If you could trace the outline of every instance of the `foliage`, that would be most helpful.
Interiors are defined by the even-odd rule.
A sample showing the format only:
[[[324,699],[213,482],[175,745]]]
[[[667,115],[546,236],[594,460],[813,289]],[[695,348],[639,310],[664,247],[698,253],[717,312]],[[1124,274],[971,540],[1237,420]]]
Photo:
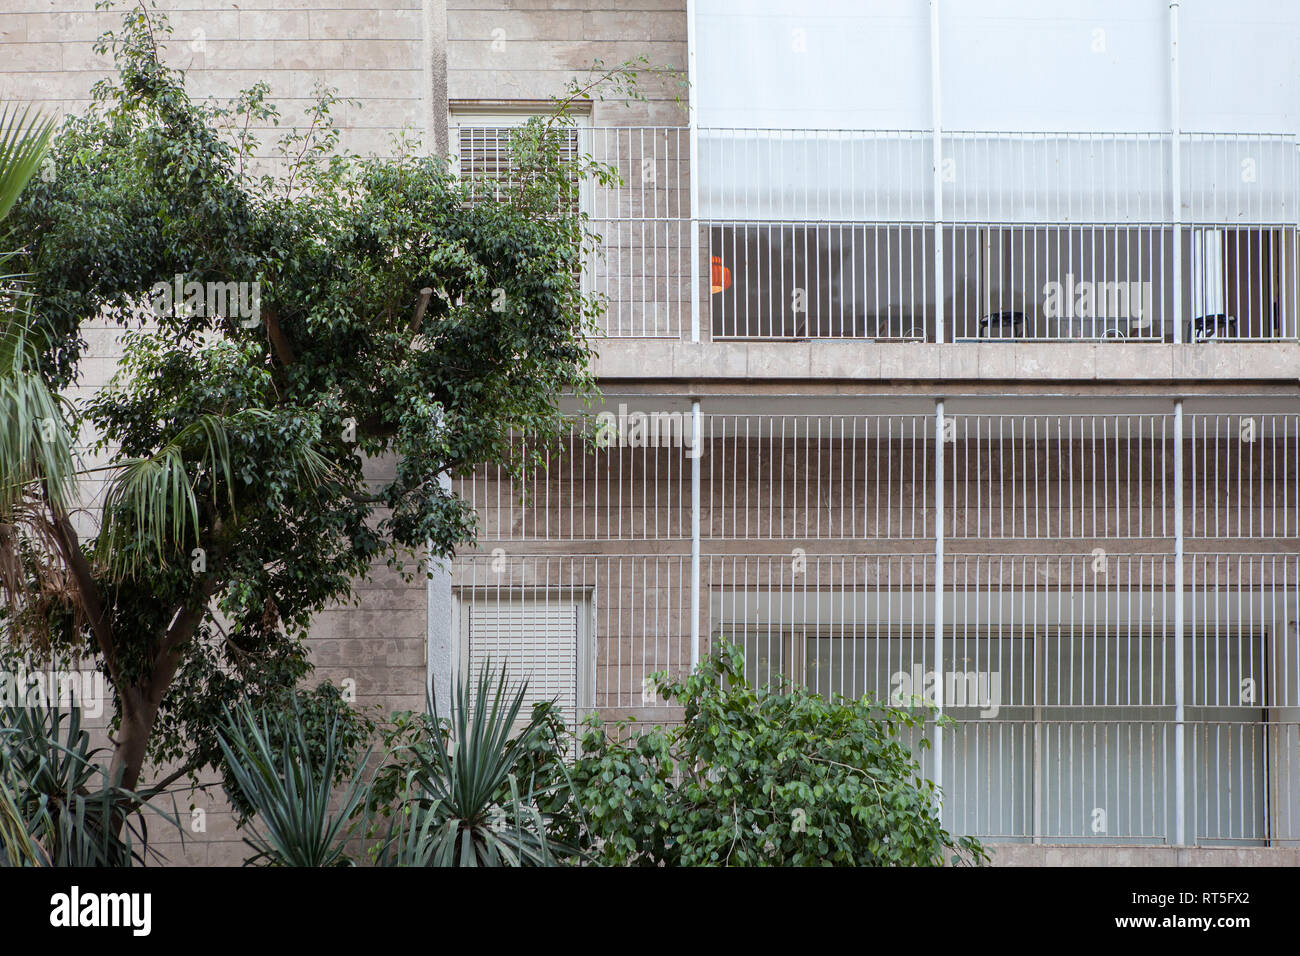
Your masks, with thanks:
[[[327,754],[330,773],[328,781],[335,788],[348,787],[357,777],[366,759],[367,748],[376,731],[376,722],[367,714],[348,703],[340,689],[327,681],[311,689],[300,688],[272,693],[258,705],[260,713],[271,717],[265,728],[269,735],[266,740],[268,750],[278,756],[288,750],[296,753],[296,759],[316,761],[325,770]],[[246,800],[244,790],[226,760],[222,767],[222,786],[235,813],[236,823],[241,826],[257,812],[257,807]],[[229,719],[214,728],[220,748],[224,728],[229,726]],[[235,714],[243,714],[243,709],[236,708]],[[226,736],[227,746],[232,741]]]
[[[387,735],[393,759],[380,770],[375,787],[376,820],[386,818],[376,857],[381,866],[549,866],[578,858],[576,847],[550,836],[555,823],[549,806],[564,805],[567,785],[557,731],[564,726],[550,704],[539,705],[518,733],[514,733],[526,694],[526,685],[510,689],[504,669],[494,682],[492,667],[483,667],[470,688],[462,677],[453,691],[449,718],[439,716],[435,697],[430,714],[422,718],[403,715]]]
[[[36,174],[45,161],[49,144],[54,131],[53,124],[27,109],[19,111],[15,105],[0,110],[0,221],[4,220],[27,184]]]
[[[243,821],[246,841],[256,852],[247,864],[313,867],[348,865],[347,840],[354,826],[348,822],[365,803],[368,791],[364,768],[349,759],[350,742],[344,722],[337,712],[327,719],[319,745],[313,747],[313,724],[317,717],[295,700],[289,708],[253,707],[248,701],[226,710],[218,739],[231,782],[226,789],[233,802],[256,815]],[[335,781],[350,771],[351,775],[335,802]],[[368,750],[359,763],[363,765],[370,754]]]
[[[302,641],[314,613],[355,597],[354,585],[384,563],[409,578],[423,556],[444,558],[474,537],[473,514],[440,477],[487,461],[521,474],[536,462],[512,453],[512,435],[559,435],[559,397],[592,394],[587,336],[601,303],[583,294],[577,273],[594,240],[574,201],[583,178],[614,176],[587,157],[564,163],[566,112],[532,122],[513,141],[516,175],[490,189],[455,177],[442,160],[401,149],[392,159],[342,154],[331,114],[339,97],[323,90],[304,123],[267,142],[280,119],[262,83],[226,104],[191,101],[181,73],[164,65],[157,51],[171,28],[143,2],[99,46],[116,62],[116,76],[97,85],[89,111],[66,122],[52,144],[53,174],[30,181],[8,217],[23,243],[18,258],[30,291],[23,317],[4,316],[0,395],[0,641],[37,657],[90,658],[105,672],[114,695],[113,771],[122,787],[135,788],[147,763],[177,767],[155,787],[225,762],[212,717],[239,700],[258,708],[280,705],[311,670]],[[108,320],[128,331],[114,384],[72,407],[53,398],[78,377],[87,321]],[[167,307],[157,285],[255,283],[256,315],[194,299]],[[95,535],[72,521],[76,481],[102,477],[108,489],[88,515]],[[103,463],[90,469],[72,460],[73,435],[97,434]],[[625,84],[629,74],[615,69],[593,79]],[[269,149],[277,162],[254,167]]]
[[[684,722],[679,728],[636,733],[628,743],[609,738],[594,720],[584,738],[585,754],[573,770],[574,798],[596,840],[602,862],[615,865],[873,865],[942,865],[948,853],[953,863],[986,861],[987,857],[977,840],[950,836],[939,822],[934,785],[926,780],[904,737],[924,721],[919,714],[862,700],[825,699],[797,685],[755,690],[744,680],[743,653],[737,646],[722,646],[683,680],[655,675],[661,695],[684,706]]]
[[[117,785],[98,760],[101,750],[90,747],[88,732],[81,725],[81,708],[75,704],[65,711],[55,702],[24,701],[0,707],[0,832],[4,849],[0,865],[26,865],[120,867],[143,863],[151,855],[146,812],[156,815],[171,826],[179,827],[177,816],[147,805],[142,796]]]

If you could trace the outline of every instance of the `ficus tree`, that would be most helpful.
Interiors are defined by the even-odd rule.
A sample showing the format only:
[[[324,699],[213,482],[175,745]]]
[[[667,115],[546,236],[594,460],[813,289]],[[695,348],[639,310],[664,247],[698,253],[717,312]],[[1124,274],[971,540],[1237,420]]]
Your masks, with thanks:
[[[303,640],[316,611],[354,596],[354,585],[383,561],[404,574],[419,573],[418,557],[443,558],[474,537],[473,513],[438,477],[484,461],[527,470],[512,435],[558,435],[560,396],[592,394],[587,337],[600,303],[583,293],[577,274],[595,239],[574,201],[582,178],[612,179],[614,171],[583,158],[563,158],[568,100],[600,90],[636,95],[632,69],[600,69],[514,138],[510,181],[476,189],[440,160],[402,147],[392,159],[342,154],[326,91],[303,124],[267,143],[279,116],[262,84],[226,104],[192,100],[179,73],[159,57],[167,22],[142,4],[99,44],[116,62],[116,75],[97,84],[89,111],[66,122],[51,144],[49,174],[33,178],[11,212],[25,294],[5,312],[3,382],[0,386],[0,559],[6,649],[39,658],[88,657],[105,673],[114,698],[112,770],[122,788],[158,787],[223,763],[214,720],[231,702],[273,703],[291,692],[311,669]],[[124,355],[111,385],[76,403],[61,397],[79,378],[89,320],[106,320],[124,328]],[[73,454],[78,434],[95,440],[99,459],[91,465]],[[104,482],[93,501],[80,494],[88,477]],[[146,766],[172,768],[145,782]],[[269,148],[277,162],[255,162]]]
[[[900,708],[870,698],[827,698],[788,681],[756,688],[746,680],[742,647],[723,641],[688,676],[653,675],[658,693],[684,711],[681,726],[607,733],[598,720],[591,721],[583,738],[584,752],[568,776],[567,807],[553,808],[553,817],[571,822],[557,834],[571,840],[589,840],[599,861],[611,865],[660,866],[922,866],[987,863],[989,857],[978,839],[950,834],[941,824],[935,785],[925,778],[916,754],[930,744],[922,734],[927,708]]]

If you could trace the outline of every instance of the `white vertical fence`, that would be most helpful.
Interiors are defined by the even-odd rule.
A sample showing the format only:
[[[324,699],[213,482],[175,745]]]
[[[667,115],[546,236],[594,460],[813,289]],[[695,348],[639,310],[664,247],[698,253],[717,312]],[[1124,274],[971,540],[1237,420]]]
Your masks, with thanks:
[[[703,414],[697,436],[643,410],[645,429],[627,429],[628,409],[613,441],[593,441],[591,422],[575,421],[568,438],[521,486],[486,468],[460,478],[458,489],[481,515],[479,552],[457,561],[456,591],[463,613],[508,623],[518,642],[530,604],[549,621],[580,621],[553,656],[544,641],[517,648],[516,659],[547,688],[573,689],[574,711],[673,722],[681,713],[655,696],[649,675],[689,669],[693,623],[709,645],[728,640],[743,647],[748,675],[759,684],[785,679],[822,692],[913,705],[942,698],[950,718],[939,768],[928,750],[918,755],[943,780],[948,825],[992,840],[1175,843],[1175,822],[1184,820],[1184,840],[1208,846],[1300,842],[1300,624],[1300,558],[1296,551],[1299,417],[1274,413],[1185,413],[1181,448],[1169,414],[793,414]],[[701,562],[692,575],[690,472],[698,461]],[[936,534],[941,519],[946,549],[936,565]],[[945,477],[936,509],[936,450]],[[1186,484],[1180,497],[1173,487],[1180,459]]]

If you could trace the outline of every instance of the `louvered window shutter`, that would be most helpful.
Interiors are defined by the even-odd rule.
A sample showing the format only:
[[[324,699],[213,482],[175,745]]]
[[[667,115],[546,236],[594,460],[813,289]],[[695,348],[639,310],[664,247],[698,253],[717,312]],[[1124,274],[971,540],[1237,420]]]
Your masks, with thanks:
[[[456,145],[460,175],[476,184],[476,193],[483,196],[490,193],[490,184],[506,185],[514,182],[514,171],[511,165],[510,138],[513,130],[524,123],[528,117],[522,116],[503,120],[478,122],[472,118],[464,118],[456,129]],[[563,130],[565,139],[561,147],[561,157],[564,162],[574,164],[578,158],[579,146],[579,131],[575,127]],[[579,211],[576,206],[571,212]]]
[[[535,702],[555,698],[571,726],[576,723],[578,699],[579,614],[581,605],[576,602],[519,602],[487,602],[470,606],[468,610],[468,665],[471,678],[477,677],[480,668],[490,660],[496,674],[505,666],[510,684],[526,679],[529,687],[520,716],[526,718]]]

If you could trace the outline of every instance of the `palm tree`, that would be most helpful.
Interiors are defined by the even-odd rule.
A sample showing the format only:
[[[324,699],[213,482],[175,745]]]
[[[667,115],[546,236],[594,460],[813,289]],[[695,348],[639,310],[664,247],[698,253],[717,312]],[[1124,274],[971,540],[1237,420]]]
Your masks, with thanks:
[[[107,486],[98,511],[100,520],[93,549],[82,545],[72,519],[85,471],[72,451],[81,423],[77,407],[50,387],[41,360],[50,343],[42,333],[29,278],[12,267],[28,237],[3,230],[3,221],[50,155],[53,125],[30,112],[7,108],[0,112],[0,608],[0,644],[14,645],[17,637],[49,638],[52,626],[66,627],[69,617],[76,632],[91,637],[119,694],[121,726],[108,775],[126,794],[134,791],[143,765],[147,741],[160,701],[144,691],[149,681],[119,682],[118,649],[106,583],[115,586],[135,576],[138,570],[200,535],[199,487],[224,488],[225,503],[215,521],[233,523],[235,508],[231,447],[234,434],[272,419],[269,410],[253,408],[198,415],[180,425],[146,456],[115,459],[107,469]],[[305,485],[317,485],[330,475],[327,461],[313,446],[295,449],[299,476]],[[120,831],[133,804],[114,816],[114,827]],[[206,600],[192,613],[197,621],[206,611]],[[208,595],[218,587],[214,577]]]
[[[72,451],[76,414],[69,402],[51,392],[39,369],[41,339],[32,322],[32,298],[23,274],[5,271],[17,253],[10,247],[20,239],[9,233],[0,240],[0,591],[16,602],[23,601],[18,530],[54,547],[45,550],[76,562],[67,541],[66,516],[72,506],[79,474]],[[192,528],[197,536],[199,518],[194,475],[201,471],[223,479],[226,489],[232,488],[229,437],[232,427],[272,416],[262,409],[247,409],[229,415],[200,415],[148,457],[123,459],[109,478],[103,509],[104,524],[97,541],[96,558],[118,577],[129,576],[138,564]],[[0,223],[47,158],[53,129],[52,123],[8,107],[0,116]],[[308,481],[319,481],[326,471],[325,461],[311,449],[303,449],[302,469]]]

